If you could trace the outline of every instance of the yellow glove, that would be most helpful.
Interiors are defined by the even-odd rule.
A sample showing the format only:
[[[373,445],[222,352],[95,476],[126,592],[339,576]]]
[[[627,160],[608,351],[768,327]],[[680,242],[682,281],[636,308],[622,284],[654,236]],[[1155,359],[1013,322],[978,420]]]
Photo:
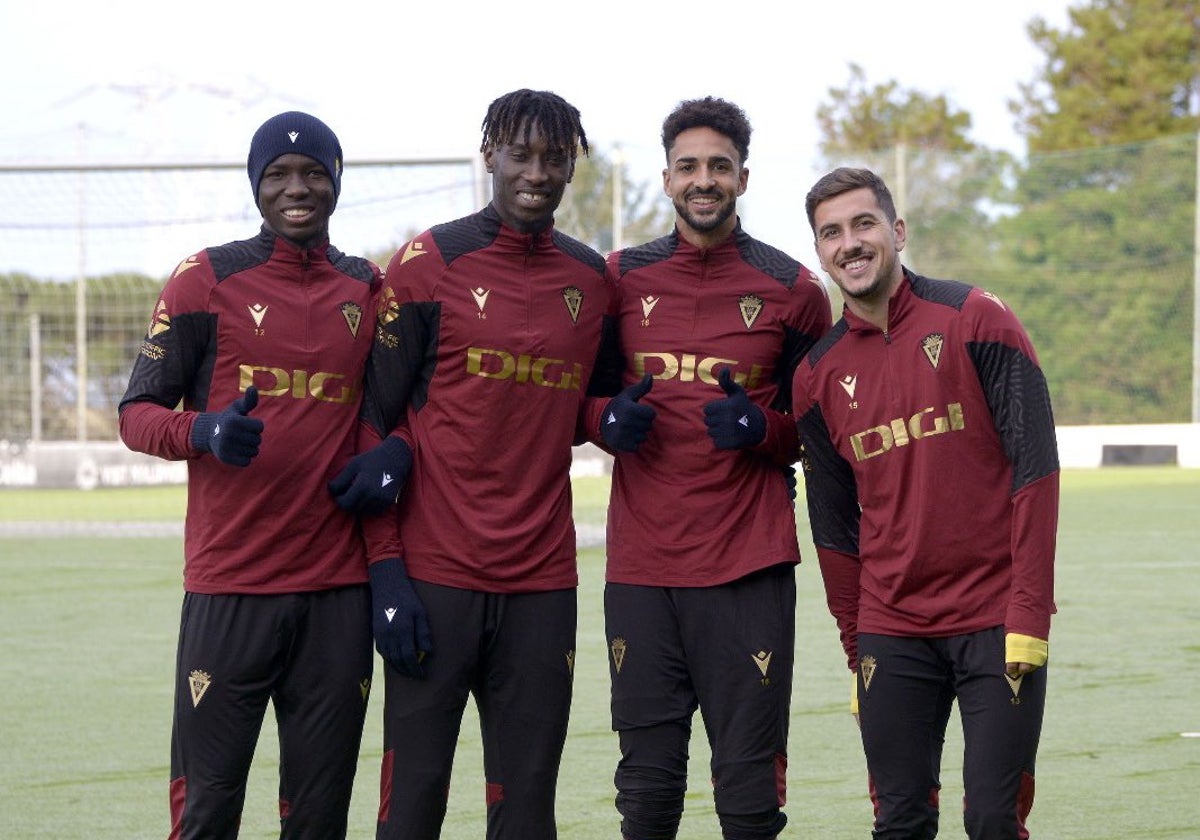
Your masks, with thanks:
[[[1005,663],[1027,663],[1036,667],[1044,666],[1048,659],[1048,641],[1034,637],[1015,633],[1007,633],[1005,639]]]

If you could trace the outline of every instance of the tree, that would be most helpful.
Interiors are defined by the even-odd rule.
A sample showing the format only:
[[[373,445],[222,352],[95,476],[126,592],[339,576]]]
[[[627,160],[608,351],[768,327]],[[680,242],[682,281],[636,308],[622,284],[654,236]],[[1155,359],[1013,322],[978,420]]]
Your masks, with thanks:
[[[1200,4],[1195,0],[1095,0],[1092,4],[1069,9],[1070,26],[1064,31],[1053,29],[1042,18],[1034,18],[1027,30],[1033,42],[1046,55],[1045,65],[1036,81],[1021,86],[1021,98],[1008,103],[1033,153],[1123,144],[1197,130],[1196,116],[1200,106]]]
[[[614,171],[620,171],[622,180],[622,241],[624,245],[639,243],[662,235],[671,229],[673,211],[657,185],[631,182],[622,169],[615,166],[612,158],[593,148],[589,157],[579,157],[574,177],[556,214],[556,227],[606,254],[613,248],[613,185]]]
[[[980,253],[991,251],[991,218],[1009,156],[980,147],[969,138],[971,115],[953,106],[945,97],[902,88],[895,80],[869,86],[861,66],[849,64],[850,77],[845,87],[828,89],[828,100],[818,107],[817,120],[821,133],[819,148],[826,169],[841,165],[868,166],[888,181],[900,212],[908,224],[910,245],[905,261],[919,261],[918,271],[937,276],[963,276]]]
[[[1025,317],[1057,325],[1039,338],[1039,351],[1054,397],[1057,420],[1068,423],[1181,421],[1188,419],[1191,355],[1197,111],[1200,107],[1200,5],[1194,0],[1098,0],[1070,11],[1071,27],[1059,32],[1035,18],[1028,31],[1047,59],[1038,79],[1021,87],[1022,99],[1009,104],[1019,118],[1031,152],[1027,165],[1019,174],[1013,199],[1021,211],[1001,225],[1008,279],[997,284]]]
[[[849,66],[850,78],[845,87],[828,89],[829,100],[817,108],[817,120],[821,135],[819,150],[827,157],[836,157],[868,151],[890,150],[901,144],[944,151],[973,151],[977,146],[965,136],[971,125],[971,117],[967,112],[954,109],[944,96],[932,96],[913,90],[901,89],[895,80],[869,87],[862,67],[852,62]]]

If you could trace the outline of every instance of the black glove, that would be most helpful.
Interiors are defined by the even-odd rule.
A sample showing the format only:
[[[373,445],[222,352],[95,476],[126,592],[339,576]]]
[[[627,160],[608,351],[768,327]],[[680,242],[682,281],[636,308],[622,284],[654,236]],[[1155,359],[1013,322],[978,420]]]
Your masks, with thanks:
[[[766,421],[762,409],[752,403],[744,389],[733,380],[729,367],[723,367],[717,379],[728,397],[710,402],[704,406],[705,420],[709,434],[718,449],[742,449],[756,445],[764,439],[766,432]]]
[[[190,432],[190,441],[193,447],[202,452],[209,452],[220,461],[233,466],[244,467],[258,454],[264,426],[262,419],[248,417],[249,412],[258,404],[258,393],[255,386],[249,386],[244,394],[221,412],[206,412],[198,414]]]
[[[402,559],[396,556],[368,565],[372,604],[372,626],[377,649],[386,663],[410,677],[420,678],[424,676],[422,660],[433,649],[427,613],[408,576]]]
[[[611,449],[624,452],[634,452],[647,437],[656,415],[656,410],[647,405],[642,405],[638,401],[650,391],[653,380],[652,375],[646,374],[641,381],[626,388],[608,402],[604,409],[600,425],[602,438]]]
[[[353,457],[334,479],[326,486],[340,508],[353,513],[371,516],[382,513],[395,502],[409,475],[413,459],[411,450],[407,443],[399,438],[389,436],[373,448]]]

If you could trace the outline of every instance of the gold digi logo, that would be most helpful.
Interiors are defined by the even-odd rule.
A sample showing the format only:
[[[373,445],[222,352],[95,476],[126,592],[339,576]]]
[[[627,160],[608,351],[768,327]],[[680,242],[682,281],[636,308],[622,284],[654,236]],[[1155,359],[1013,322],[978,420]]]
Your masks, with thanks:
[[[908,418],[897,418],[884,425],[875,426],[851,436],[850,441],[857,461],[861,462],[883,454],[897,447],[906,446],[912,441],[950,432],[964,430],[965,424],[961,403],[947,404],[945,415],[934,416],[935,408],[931,406],[920,410]]]
[[[698,381],[712,385],[720,385],[717,376],[721,368],[736,368],[740,363],[736,360],[718,357],[699,357],[694,354],[677,354],[662,352],[634,352],[633,357],[634,376],[639,379],[649,373],[657,380],[677,379],[682,382]],[[763,375],[761,365],[751,365],[749,373],[734,373],[732,378],[736,383],[749,390],[760,385]]]
[[[297,399],[311,397],[319,401],[340,404],[350,403],[358,397],[358,389],[354,381],[341,374],[320,371],[313,373],[303,370],[288,371],[282,368],[241,364],[239,368],[239,388],[243,393],[252,385],[257,385],[260,395],[276,397],[289,395]]]
[[[570,363],[564,360],[523,354],[515,355],[503,350],[472,347],[467,350],[466,373],[488,379],[512,380],[518,383],[567,390],[580,390],[583,378],[583,366],[579,363]]]

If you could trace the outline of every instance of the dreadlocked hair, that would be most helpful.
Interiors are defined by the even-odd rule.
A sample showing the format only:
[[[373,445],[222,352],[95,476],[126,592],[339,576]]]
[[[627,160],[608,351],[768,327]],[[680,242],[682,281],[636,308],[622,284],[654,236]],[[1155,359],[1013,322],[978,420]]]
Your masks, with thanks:
[[[521,141],[528,145],[533,126],[539,127],[548,145],[568,150],[573,159],[577,153],[577,147],[581,147],[585,157],[589,154],[588,142],[580,120],[580,111],[554,92],[520,89],[501,96],[492,102],[481,126],[483,136],[480,151],[484,151],[489,145],[499,146],[518,141],[518,133],[522,132]]]

